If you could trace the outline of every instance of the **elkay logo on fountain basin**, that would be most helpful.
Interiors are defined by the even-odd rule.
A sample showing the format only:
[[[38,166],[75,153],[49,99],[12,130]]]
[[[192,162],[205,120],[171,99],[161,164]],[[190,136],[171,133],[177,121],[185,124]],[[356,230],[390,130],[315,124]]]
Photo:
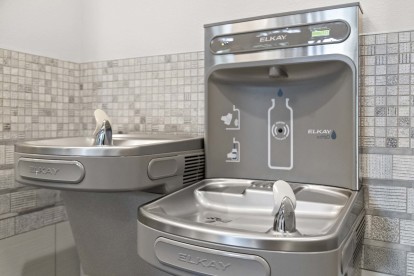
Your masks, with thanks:
[[[269,42],[273,41],[286,40],[287,36],[288,35],[276,35],[274,36],[270,36],[260,37],[259,41],[262,43],[263,42]]]
[[[30,166],[29,169],[30,173],[38,175],[38,174],[49,175],[56,175],[58,173],[59,169],[51,167],[44,167]]]
[[[218,270],[225,271],[232,264],[228,263],[224,263],[220,261],[209,259],[198,257],[193,256],[189,254],[182,253],[178,253],[178,260],[186,263],[207,268],[210,268]]]
[[[308,129],[307,134],[316,136],[317,139],[331,139],[335,140],[337,137],[335,130],[331,129]]]

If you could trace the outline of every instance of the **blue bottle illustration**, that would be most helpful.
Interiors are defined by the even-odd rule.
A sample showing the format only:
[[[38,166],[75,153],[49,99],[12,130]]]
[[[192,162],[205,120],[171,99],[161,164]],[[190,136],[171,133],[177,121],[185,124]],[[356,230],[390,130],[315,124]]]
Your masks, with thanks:
[[[271,99],[272,104],[268,111],[268,166],[270,169],[289,170],[293,169],[293,110],[289,104],[289,98],[282,98],[283,93],[279,89],[278,99]]]

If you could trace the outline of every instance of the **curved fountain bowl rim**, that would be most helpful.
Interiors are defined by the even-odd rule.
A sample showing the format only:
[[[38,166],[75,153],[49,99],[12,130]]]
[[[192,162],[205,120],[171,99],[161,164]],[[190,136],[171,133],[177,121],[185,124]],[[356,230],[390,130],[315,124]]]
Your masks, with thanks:
[[[203,137],[199,136],[182,135],[162,134],[150,135],[152,134],[115,134],[113,137],[114,145],[109,146],[107,145],[101,146],[93,145],[94,139],[91,137],[73,137],[63,138],[43,139],[21,142],[15,144],[15,152],[19,153],[63,156],[82,156],[89,157],[106,156],[110,157],[121,156],[139,156],[183,151],[196,150],[203,148]]]

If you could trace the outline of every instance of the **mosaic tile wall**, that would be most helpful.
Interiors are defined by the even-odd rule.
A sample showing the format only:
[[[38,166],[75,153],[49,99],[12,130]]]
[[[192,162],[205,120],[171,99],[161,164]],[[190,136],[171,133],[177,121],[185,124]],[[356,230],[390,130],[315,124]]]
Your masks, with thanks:
[[[361,43],[361,59],[360,111],[361,119],[360,140],[362,147],[361,166],[366,195],[367,226],[365,236],[364,256],[362,266],[366,269],[394,275],[414,276],[414,150],[414,32],[392,33],[362,36]]]
[[[95,122],[91,115],[90,111],[99,108],[104,109],[113,120],[113,129],[115,133],[129,133],[133,132],[152,133],[163,132],[168,133],[202,135],[204,131],[204,57],[203,52],[187,53],[98,62],[81,64],[81,85],[83,101],[82,117],[83,128],[89,132],[95,128]]]
[[[73,136],[80,134],[79,125],[80,98],[79,83],[79,64],[68,62],[12,51],[0,49],[0,239],[8,237],[62,221],[66,219],[65,210],[61,203],[58,192],[49,190],[22,186],[14,181],[14,143],[27,139]]]
[[[79,64],[7,50],[0,49],[0,235],[1,239],[56,223],[67,219],[58,191],[22,186],[14,181],[14,144],[19,141],[47,138],[87,135],[91,135],[95,127],[93,109],[102,108],[112,117],[114,133],[129,133],[133,132],[150,133],[161,132],[177,134],[195,134],[202,135],[204,130],[204,118],[203,53],[199,52]]]
[[[188,53],[77,64],[0,49],[0,232],[1,239],[66,219],[58,192],[19,186],[13,180],[13,144],[18,140],[81,135],[90,135],[96,126],[92,115],[95,108],[102,108],[112,117],[114,133],[124,133],[141,132],[146,133],[203,134],[204,120],[203,52]],[[362,267],[369,270],[400,276],[414,276],[414,64],[414,31],[361,36],[360,114],[361,118],[360,141],[362,146],[361,167],[366,193],[367,225],[365,236]]]

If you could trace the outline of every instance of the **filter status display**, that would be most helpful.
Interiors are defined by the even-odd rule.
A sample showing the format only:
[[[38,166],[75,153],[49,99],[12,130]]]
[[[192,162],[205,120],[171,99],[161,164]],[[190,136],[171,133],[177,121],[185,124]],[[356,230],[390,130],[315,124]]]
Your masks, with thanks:
[[[325,37],[330,35],[330,30],[328,29],[325,29],[321,30],[314,30],[311,32],[311,36],[312,38],[319,37]]]
[[[293,26],[275,29],[268,29],[259,31],[242,33],[214,37],[211,41],[210,46],[211,51],[215,54],[228,54],[248,52],[296,47],[300,47],[316,45],[339,43],[347,39],[350,33],[349,25],[344,21],[339,20],[337,21],[332,21],[305,25]]]

